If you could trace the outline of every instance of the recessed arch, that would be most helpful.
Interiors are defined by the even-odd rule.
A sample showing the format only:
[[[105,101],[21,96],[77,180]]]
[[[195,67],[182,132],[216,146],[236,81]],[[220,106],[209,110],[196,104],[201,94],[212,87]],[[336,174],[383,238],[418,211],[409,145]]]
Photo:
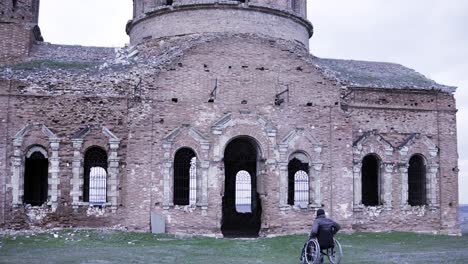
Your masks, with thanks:
[[[362,204],[366,206],[376,206],[381,205],[381,201],[380,197],[381,191],[381,177],[380,172],[381,160],[379,156],[375,154],[368,154],[363,158],[362,163],[361,173],[362,187]]]
[[[27,151],[25,156],[26,158],[30,158],[32,154],[36,153],[34,152],[39,152],[46,158],[48,158],[48,153],[46,149],[43,146],[39,145],[32,145]]]
[[[48,159],[47,152],[43,147],[37,145],[30,148],[26,154],[25,160],[24,173],[24,192],[23,201],[25,204],[29,204],[33,206],[40,206],[44,204],[47,200],[48,196],[48,185],[49,163]]]
[[[174,177],[174,184],[173,201],[175,205],[190,205],[190,198],[191,186],[195,184],[196,188],[196,169],[197,157],[195,151],[192,149],[187,147],[183,147],[178,149],[175,153],[174,158],[174,169],[173,173]]]
[[[288,204],[302,207],[306,207],[309,203],[309,156],[305,152],[297,151],[292,154],[289,159],[288,166]]]
[[[223,148],[223,153],[226,153],[227,148],[228,150],[229,145],[238,140],[249,142],[254,149],[255,149],[256,157],[257,160],[261,160],[264,159],[264,152],[265,154],[264,148],[260,142],[260,141],[253,137],[248,135],[240,135],[232,137],[230,140],[229,139],[226,143]]]
[[[261,215],[262,211],[260,197],[257,191],[257,173],[259,157],[259,147],[255,140],[247,136],[239,136],[229,141],[224,150],[224,169],[225,173],[224,190],[224,195],[222,199],[222,211],[221,230],[224,236],[229,237],[257,237],[259,233],[261,224]],[[244,181],[242,187],[251,191],[250,192],[251,203],[247,211],[244,207],[240,212],[236,210],[236,187],[241,186],[236,184],[236,180],[241,171],[244,176],[249,174],[250,186],[246,186]],[[244,195],[243,198],[249,197]]]
[[[408,166],[408,204],[412,206],[418,206],[427,205],[427,190],[426,186],[427,182],[426,175],[426,166],[427,162],[423,156],[419,154],[415,154],[409,159]]]
[[[90,183],[92,168],[102,168],[107,174],[108,164],[108,156],[106,151],[102,147],[96,146],[90,146],[86,151],[84,157],[84,164],[83,187],[83,202],[90,202]],[[92,170],[95,171],[103,171],[101,170]],[[102,190],[105,192],[107,190]]]

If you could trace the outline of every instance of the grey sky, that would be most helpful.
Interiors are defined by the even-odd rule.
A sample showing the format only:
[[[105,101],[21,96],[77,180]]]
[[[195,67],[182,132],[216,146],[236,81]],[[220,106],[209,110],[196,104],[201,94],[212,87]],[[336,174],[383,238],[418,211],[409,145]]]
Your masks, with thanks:
[[[458,112],[457,117],[458,127],[460,202],[468,205],[468,137],[462,137],[468,130],[468,35],[466,29],[468,22],[468,1],[464,0],[345,0],[308,0],[308,18],[314,25],[315,34],[311,40],[311,52],[318,57],[394,62],[410,67],[440,83],[459,87],[456,95]],[[52,43],[103,46],[122,46],[129,41],[125,32],[125,24],[132,16],[132,0],[41,0],[40,26],[45,40]]]

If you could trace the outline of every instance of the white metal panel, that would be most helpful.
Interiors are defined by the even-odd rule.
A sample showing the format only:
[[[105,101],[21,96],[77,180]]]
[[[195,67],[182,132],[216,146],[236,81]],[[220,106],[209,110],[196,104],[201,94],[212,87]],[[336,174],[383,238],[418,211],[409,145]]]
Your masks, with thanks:
[[[189,195],[189,203],[190,205],[194,205],[196,204],[197,190],[197,158],[195,157],[193,157],[190,162],[190,169],[189,174],[190,178],[189,187],[190,190]]]
[[[307,208],[307,207],[309,203],[309,177],[307,173],[304,171],[300,170],[295,173],[294,178],[294,205],[298,206],[302,208]]]
[[[236,211],[240,213],[252,213],[251,198],[251,176],[247,171],[241,170],[236,174],[235,195],[235,201]]]
[[[107,174],[105,169],[101,167],[92,167],[90,171],[89,195],[89,201],[90,205],[102,205],[106,203],[107,185]]]

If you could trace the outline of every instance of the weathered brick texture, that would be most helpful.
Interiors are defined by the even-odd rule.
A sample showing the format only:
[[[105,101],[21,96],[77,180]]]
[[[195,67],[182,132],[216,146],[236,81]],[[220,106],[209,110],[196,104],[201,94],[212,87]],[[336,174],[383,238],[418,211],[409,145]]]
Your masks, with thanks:
[[[456,108],[452,88],[437,84],[399,65],[362,62],[362,68],[352,67],[355,62],[318,59],[307,52],[307,25],[296,22],[299,12],[291,10],[293,1],[251,0],[248,7],[237,1],[225,1],[235,9],[205,9],[214,1],[175,1],[172,7],[165,6],[166,1],[135,1],[135,19],[143,19],[131,28],[131,37],[137,45],[118,50],[107,48],[35,44],[26,61],[0,68],[0,217],[2,226],[8,228],[48,227],[59,226],[111,227],[120,226],[135,230],[149,231],[151,212],[164,216],[168,233],[221,235],[226,176],[225,149],[233,139],[242,138],[254,144],[257,152],[256,193],[261,204],[260,235],[285,234],[307,232],[318,208],[323,208],[347,230],[386,231],[390,230],[459,233],[457,222],[457,175]],[[25,154],[33,147],[42,147],[50,157],[49,200],[41,208],[22,204]],[[86,151],[95,145],[108,153],[109,174],[106,206],[94,207],[83,201],[83,161]],[[255,18],[266,24],[273,15],[290,22],[268,25],[274,31],[240,32],[221,25],[220,31],[196,32],[186,19],[199,11],[216,16],[227,10],[232,13],[225,22],[237,23],[237,13],[259,12]],[[180,148],[191,148],[197,155],[196,201],[194,205],[174,205],[174,155]],[[309,166],[309,204],[304,208],[288,204],[288,161],[297,155],[306,159]],[[427,201],[423,206],[408,206],[408,163],[413,154],[424,157],[426,171]],[[367,155],[379,156],[380,206],[362,205],[362,160]],[[365,82],[378,79],[367,86],[332,75],[328,63],[352,77],[352,71],[358,69]],[[178,18],[178,22],[168,22],[157,37],[152,22],[166,17]],[[178,5],[191,5],[195,10],[173,11]],[[298,42],[294,36],[296,28],[306,37]],[[371,67],[372,79],[367,77],[364,67]],[[158,39],[143,40],[146,34]]]

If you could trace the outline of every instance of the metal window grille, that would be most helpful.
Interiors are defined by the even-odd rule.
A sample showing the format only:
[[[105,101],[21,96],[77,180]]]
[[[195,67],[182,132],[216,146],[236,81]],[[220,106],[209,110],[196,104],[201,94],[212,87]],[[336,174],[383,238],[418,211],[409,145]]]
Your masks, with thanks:
[[[197,172],[197,158],[195,157],[193,157],[190,162],[190,169],[189,173],[190,179],[189,187],[190,187],[189,201],[190,205],[192,205],[196,204],[197,190],[197,181],[196,183],[197,177],[196,178]]]
[[[288,204],[291,205],[295,205],[295,191],[296,189],[295,176],[298,171],[304,171],[307,175],[309,171],[309,164],[304,162],[303,162],[297,158],[294,158],[289,162],[288,167]],[[307,186],[307,191],[309,191],[309,186]]]
[[[294,205],[298,206],[302,208],[307,208],[307,207],[309,203],[309,177],[308,175],[305,171],[301,170],[295,173],[294,180],[295,191],[294,192]]]
[[[105,169],[101,167],[92,167],[90,171],[90,176],[89,199],[89,203],[92,205],[102,205],[106,203],[107,183],[107,174]]]
[[[409,162],[408,175],[408,204],[412,206],[419,206],[427,204],[426,193],[426,170],[423,158],[420,156],[416,155],[411,158]]]
[[[235,205],[237,213],[252,213],[252,204],[251,200],[252,196],[251,176],[247,171],[241,170],[236,174],[235,195]]]
[[[175,205],[188,205],[192,202],[189,200],[191,199],[196,201],[196,196],[191,197],[191,189],[190,187],[192,182],[195,189],[196,189],[196,164],[195,154],[193,150],[186,148],[182,148],[176,152],[175,156],[174,165],[174,195],[173,199]],[[192,194],[192,195],[196,194],[196,190]]]
[[[108,164],[107,152],[99,147],[92,147],[86,152],[84,160],[84,169],[83,194],[83,202],[90,202],[90,181],[91,169],[94,167],[98,167],[103,168],[107,172]]]

